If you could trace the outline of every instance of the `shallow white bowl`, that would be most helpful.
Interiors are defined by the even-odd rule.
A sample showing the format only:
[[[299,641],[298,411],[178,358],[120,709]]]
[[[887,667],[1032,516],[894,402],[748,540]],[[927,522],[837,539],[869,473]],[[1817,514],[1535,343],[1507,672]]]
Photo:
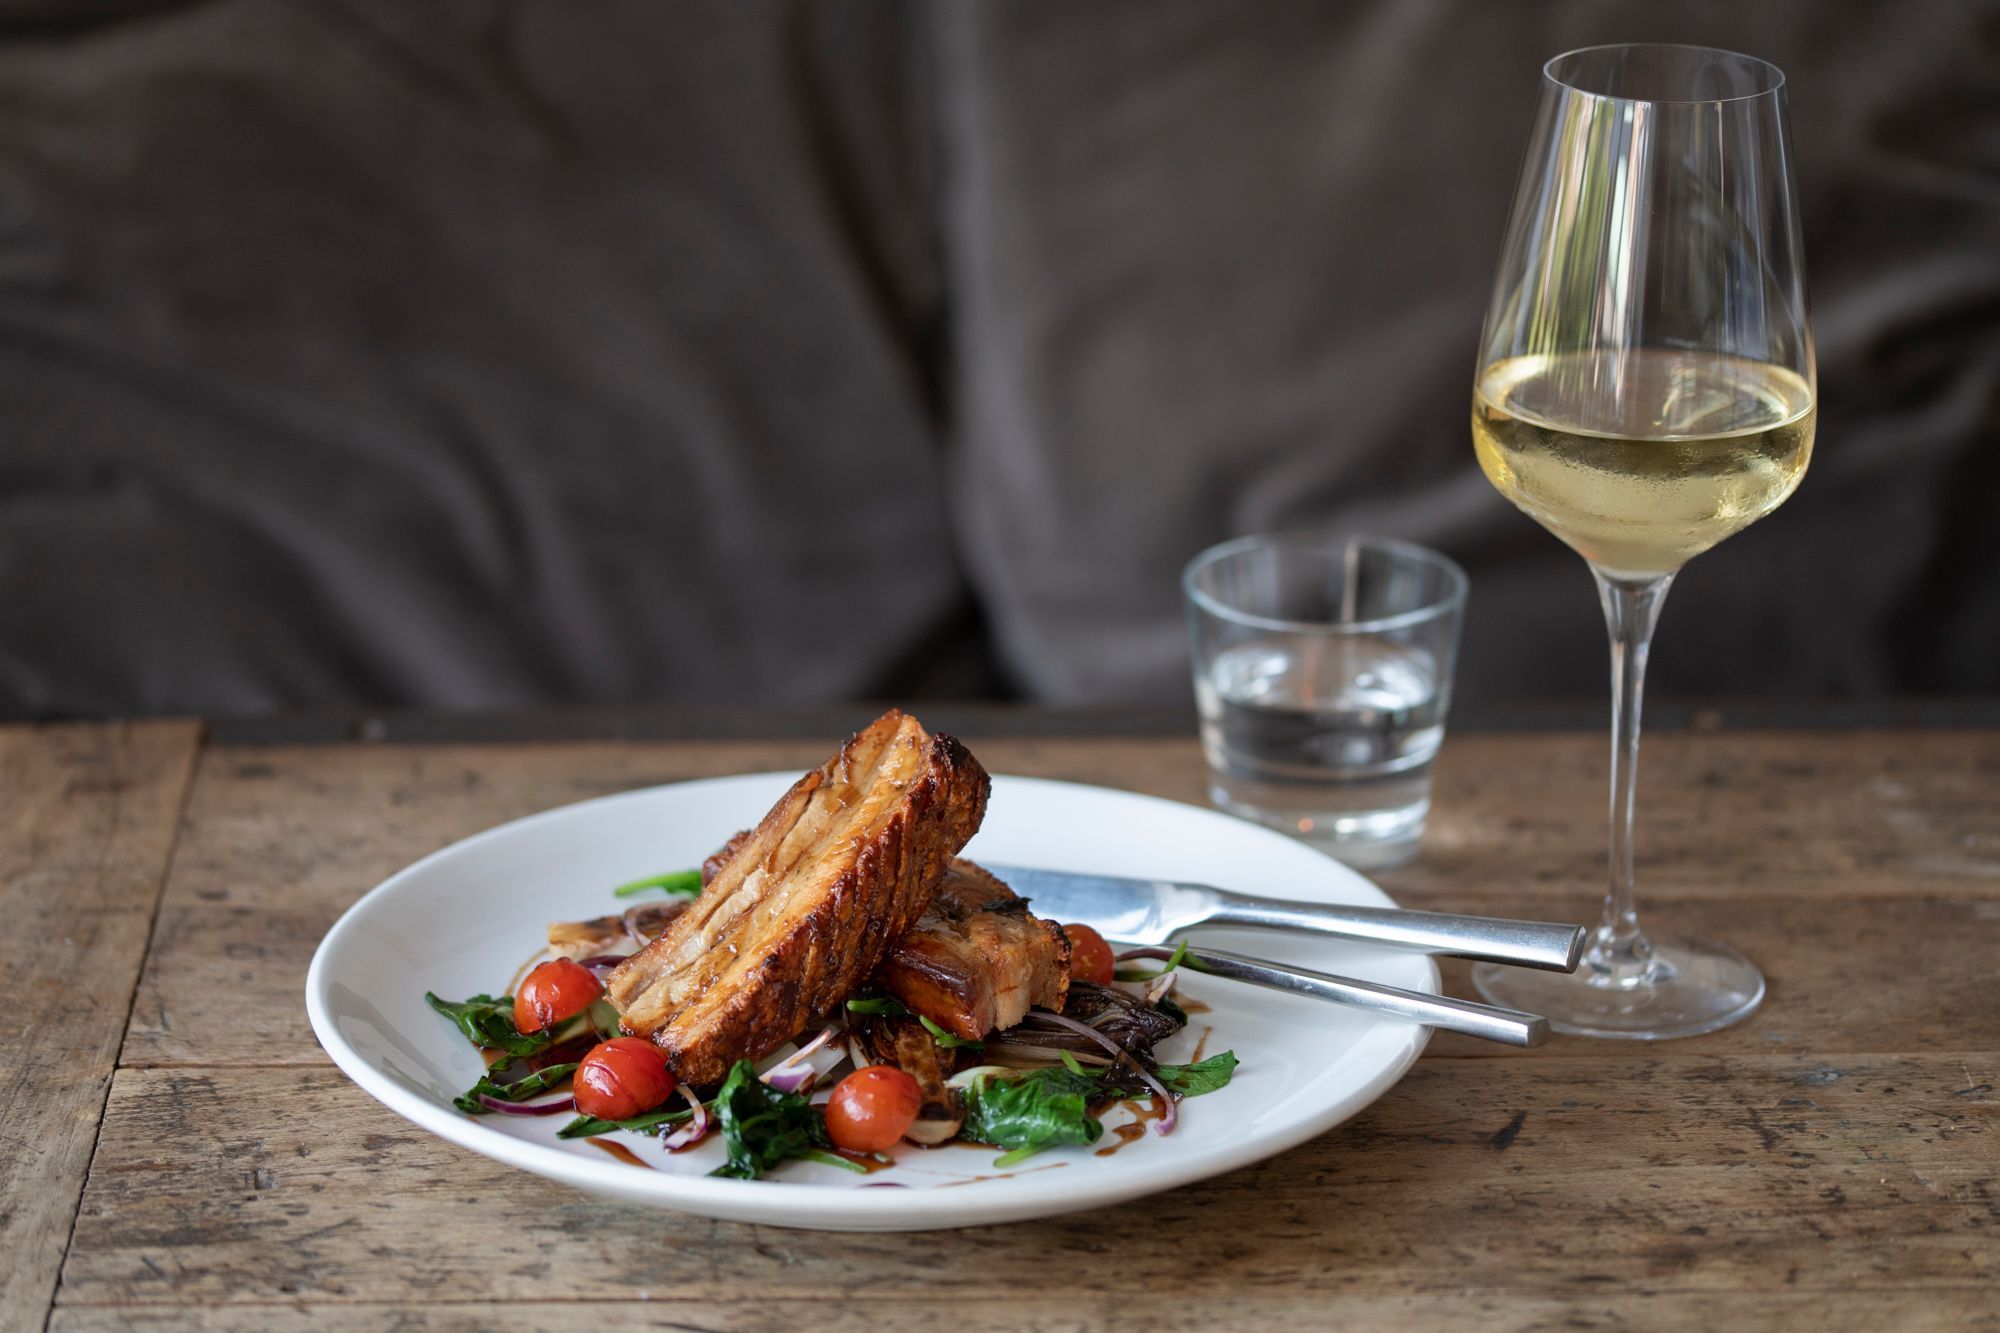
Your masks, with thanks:
[[[640,1135],[617,1135],[654,1169],[628,1165],[588,1142],[555,1138],[566,1117],[463,1116],[449,1104],[483,1072],[478,1053],[422,999],[427,989],[454,1000],[480,991],[499,994],[540,946],[547,923],[618,911],[612,885],[697,864],[730,834],[758,820],[797,775],[759,774],[662,786],[589,801],[514,821],[445,848],[387,879],[345,913],[318,947],[307,978],[307,1008],[317,1037],[342,1071],[400,1116],[464,1148],[584,1190],[699,1215],[782,1226],[851,1230],[911,1230],[999,1223],[1112,1204],[1228,1171],[1290,1148],[1352,1117],[1399,1079],[1422,1051],[1429,1029],[1199,975],[1181,981],[1179,996],[1211,1007],[1159,1051],[1163,1061],[1185,1060],[1202,1041],[1208,1054],[1234,1049],[1242,1063],[1228,1088],[1181,1104],[1179,1129],[1167,1137],[1149,1134],[1106,1155],[1096,1147],[1055,1149],[998,1172],[992,1149],[899,1147],[896,1167],[866,1176],[795,1161],[756,1183],[708,1177],[722,1157],[717,1141],[671,1156]],[[1389,897],[1358,874],[1290,838],[1212,811],[1114,790],[1030,778],[996,777],[985,825],[965,853],[976,860],[1186,880],[1314,902],[1393,906]],[[1439,977],[1429,958],[1332,940],[1220,930],[1197,932],[1203,942],[1432,993]]]

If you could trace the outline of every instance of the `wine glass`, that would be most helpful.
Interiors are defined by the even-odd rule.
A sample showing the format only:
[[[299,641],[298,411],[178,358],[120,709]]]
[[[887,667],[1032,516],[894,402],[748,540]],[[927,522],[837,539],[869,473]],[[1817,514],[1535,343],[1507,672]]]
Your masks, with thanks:
[[[1493,1002],[1545,1014],[1561,1032],[1657,1040],[1715,1030],[1749,1015],[1765,993],[1759,969],[1732,948],[1692,940],[1648,937],[1637,924],[1633,884],[1633,813],[1642,688],[1650,638],[1669,585],[1684,562],[1772,511],[1797,487],[1811,455],[1816,397],[1782,72],[1765,61],[1722,50],[1672,45],[1615,45],[1572,51],[1549,60],[1482,336],[1471,433],[1481,468],[1504,496],[1585,557],[1596,580],[1611,639],[1613,703],[1608,886],[1603,920],[1573,977],[1482,965],[1473,978]]]

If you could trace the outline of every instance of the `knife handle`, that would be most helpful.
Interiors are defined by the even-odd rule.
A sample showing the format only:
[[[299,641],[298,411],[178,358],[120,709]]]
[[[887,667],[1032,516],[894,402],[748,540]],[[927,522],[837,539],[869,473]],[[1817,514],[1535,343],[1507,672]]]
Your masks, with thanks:
[[[1389,909],[1318,905],[1217,890],[1219,902],[1208,924],[1312,931],[1363,940],[1399,949],[1564,972],[1577,970],[1587,938],[1586,928],[1568,924]]]
[[[1544,1043],[1551,1033],[1546,1019],[1538,1015],[1338,976],[1203,947],[1186,953],[1181,965],[1197,972],[1256,984],[1413,1021],[1440,1030],[1451,1031],[1515,1046],[1532,1047]]]

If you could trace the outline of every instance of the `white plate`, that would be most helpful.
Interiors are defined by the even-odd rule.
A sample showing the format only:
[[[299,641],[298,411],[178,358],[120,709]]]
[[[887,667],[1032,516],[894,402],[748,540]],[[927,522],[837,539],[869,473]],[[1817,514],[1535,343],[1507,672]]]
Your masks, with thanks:
[[[1182,981],[1179,995],[1212,1006],[1159,1051],[1163,1060],[1185,1060],[1207,1027],[1206,1053],[1234,1050],[1242,1063],[1228,1088],[1184,1102],[1173,1135],[1148,1134],[1102,1157],[1096,1147],[1055,1149],[999,1172],[993,1149],[898,1147],[898,1166],[865,1177],[812,1163],[787,1163],[762,1182],[709,1178],[722,1153],[715,1136],[695,1150],[668,1156],[650,1138],[617,1135],[656,1169],[633,1167],[589,1143],[555,1138],[566,1117],[463,1116],[449,1104],[483,1072],[477,1052],[422,997],[501,993],[542,941],[546,923],[617,911],[612,885],[697,863],[732,832],[756,822],[797,775],[761,774],[671,785],[588,801],[508,823],[441,850],[393,876],[351,907],[319,945],[307,978],[307,1008],[317,1037],[342,1070],[394,1112],[461,1147],[584,1190],[701,1215],[773,1225],[848,1230],[912,1230],[1006,1222],[1116,1203],[1238,1168],[1321,1134],[1364,1108],[1400,1078],[1423,1049],[1429,1029],[1205,976]],[[1131,793],[1040,779],[996,777],[984,826],[965,854],[998,862],[1189,880],[1318,902],[1392,906],[1391,899],[1356,873],[1297,842],[1228,815]],[[1201,933],[1210,942],[1403,987],[1436,992],[1439,978],[1430,959],[1331,940],[1221,930]],[[1105,1123],[1113,1130],[1128,1114],[1116,1109]]]

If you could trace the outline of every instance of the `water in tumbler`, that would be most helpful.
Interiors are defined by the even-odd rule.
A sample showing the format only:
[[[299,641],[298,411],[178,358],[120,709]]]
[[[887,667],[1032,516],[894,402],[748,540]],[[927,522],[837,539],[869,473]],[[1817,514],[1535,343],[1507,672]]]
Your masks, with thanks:
[[[1389,866],[1413,854],[1429,808],[1431,764],[1443,737],[1445,712],[1432,655],[1418,648],[1362,636],[1302,640],[1296,637],[1244,643],[1220,652],[1197,683],[1202,738],[1212,773],[1212,797],[1224,809],[1311,841],[1356,866]]]

